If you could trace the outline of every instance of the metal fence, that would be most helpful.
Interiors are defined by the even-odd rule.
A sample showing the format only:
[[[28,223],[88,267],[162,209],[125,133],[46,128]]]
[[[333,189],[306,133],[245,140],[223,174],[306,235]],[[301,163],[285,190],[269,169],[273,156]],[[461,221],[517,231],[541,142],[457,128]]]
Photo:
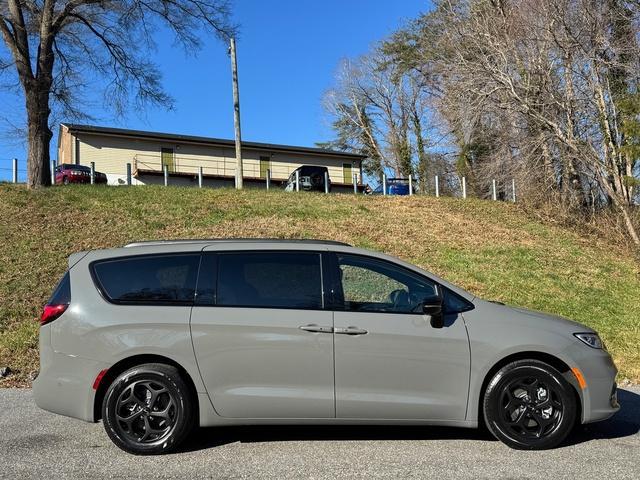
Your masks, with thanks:
[[[173,165],[163,164],[161,156],[139,154],[134,157],[133,163],[126,163],[126,185],[132,185],[132,177],[139,172],[157,172],[163,174],[163,184],[167,187],[170,183],[170,174],[176,172],[195,175],[198,181],[198,187],[203,189],[205,175],[232,177],[235,173],[235,159],[226,159],[222,161],[204,159],[173,157]],[[275,168],[262,169],[259,163],[246,165],[243,171],[243,177],[251,179],[263,179],[267,191],[271,188],[273,180],[287,180],[297,167],[280,165]],[[16,157],[12,159],[0,159],[0,181],[9,181],[13,183],[21,183],[26,182],[27,173],[25,164],[21,164]],[[515,178],[511,180],[511,184],[503,187],[499,196],[497,180],[493,179],[490,186],[490,198],[494,201],[510,201],[515,203],[517,199]],[[415,180],[411,174],[408,178],[408,196],[433,194],[436,198],[441,196],[440,178],[437,174],[433,179],[433,190],[417,191]],[[358,187],[363,185],[363,179],[354,173],[352,181],[353,185],[353,193],[357,195],[361,191]],[[463,175],[460,179],[459,197],[467,199],[467,180]],[[383,175],[381,180],[382,186],[381,192],[383,196],[390,195],[387,175]],[[300,180],[297,171],[294,182],[294,191],[300,191]],[[95,164],[91,161],[91,184],[95,183]],[[51,183],[55,183],[54,171],[56,164],[52,160],[51,165]],[[329,193],[329,176],[325,173],[325,193]]]

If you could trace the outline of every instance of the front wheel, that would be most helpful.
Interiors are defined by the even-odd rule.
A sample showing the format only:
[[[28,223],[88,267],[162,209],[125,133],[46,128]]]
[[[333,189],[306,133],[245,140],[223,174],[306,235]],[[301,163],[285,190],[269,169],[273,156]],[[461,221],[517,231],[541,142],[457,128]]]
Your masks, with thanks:
[[[524,360],[511,363],[500,369],[491,380],[486,390],[483,403],[483,410],[487,428],[497,438],[514,449],[538,450],[552,448],[561,443],[573,428],[577,413],[576,397],[572,387],[557,369],[543,362],[535,360]]]
[[[111,439],[119,448],[133,454],[146,455],[166,453],[176,448],[186,437],[192,429],[194,421],[193,401],[188,387],[175,367],[163,364],[144,364],[130,369],[119,375],[109,387],[103,400],[102,413],[104,428]]]

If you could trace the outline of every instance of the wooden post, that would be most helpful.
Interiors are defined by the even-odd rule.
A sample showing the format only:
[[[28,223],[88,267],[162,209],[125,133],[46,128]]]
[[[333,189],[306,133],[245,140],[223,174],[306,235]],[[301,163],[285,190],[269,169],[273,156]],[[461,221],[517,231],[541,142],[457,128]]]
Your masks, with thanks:
[[[12,180],[14,184],[18,182],[18,162],[17,158],[13,158],[12,163]]]
[[[90,162],[90,182],[92,185],[95,184],[95,162]]]
[[[409,175],[409,195],[412,196],[413,194],[413,186],[412,175]]]
[[[464,175],[462,178],[462,195],[463,199],[465,199],[467,198],[466,185],[466,178]]]
[[[439,179],[437,174],[435,177],[435,196],[438,197],[439,197]]]
[[[132,163],[127,163],[126,166],[126,183],[129,187],[132,183],[131,164]]]
[[[198,175],[198,184],[199,188],[202,188],[203,186],[203,167],[201,166],[199,166]]]
[[[235,145],[236,161],[235,184],[236,189],[243,189],[243,166],[242,161],[241,138],[240,108],[237,64],[236,49],[235,38],[230,38],[230,51],[232,71],[233,95],[234,117]]]

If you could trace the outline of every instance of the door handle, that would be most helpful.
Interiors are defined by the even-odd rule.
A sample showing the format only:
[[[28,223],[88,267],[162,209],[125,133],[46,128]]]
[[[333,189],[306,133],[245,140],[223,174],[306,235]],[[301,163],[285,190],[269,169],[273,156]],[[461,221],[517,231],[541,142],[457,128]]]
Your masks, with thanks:
[[[334,329],[334,333],[338,334],[353,335],[361,335],[366,334],[369,332],[367,330],[356,327],[350,326],[351,327],[343,328],[337,327]]]
[[[325,326],[321,326],[314,324],[310,324],[308,325],[304,325],[299,327],[299,329],[309,332],[320,333],[333,333],[333,327]]]

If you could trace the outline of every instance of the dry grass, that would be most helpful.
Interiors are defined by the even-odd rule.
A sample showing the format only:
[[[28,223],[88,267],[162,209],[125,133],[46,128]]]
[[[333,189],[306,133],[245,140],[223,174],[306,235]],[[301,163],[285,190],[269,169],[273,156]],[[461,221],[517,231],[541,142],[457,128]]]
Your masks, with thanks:
[[[496,202],[425,197],[362,197],[254,190],[243,191],[153,187],[117,188],[75,186],[30,192],[21,187],[0,184],[0,237],[5,240],[0,256],[0,366],[8,366],[17,373],[0,383],[26,385],[37,368],[37,319],[40,310],[66,266],[66,257],[74,251],[123,245],[127,241],[164,238],[239,237],[324,238],[343,241],[395,255],[422,266],[483,297],[567,316],[600,330],[620,369],[620,378],[640,383],[640,302],[636,299],[640,289],[639,264],[616,242],[591,230],[566,229],[526,212],[516,205]]]

